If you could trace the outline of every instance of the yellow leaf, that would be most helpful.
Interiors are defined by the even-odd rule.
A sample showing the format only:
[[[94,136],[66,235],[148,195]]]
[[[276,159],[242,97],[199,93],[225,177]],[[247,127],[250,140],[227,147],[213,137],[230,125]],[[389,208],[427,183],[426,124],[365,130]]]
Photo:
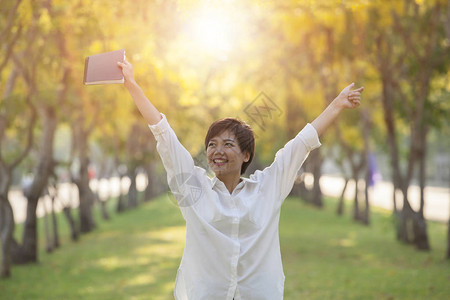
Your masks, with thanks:
[[[43,8],[41,11],[40,17],[38,23],[42,29],[43,33],[47,33],[51,31],[52,25],[52,21],[47,9]]]

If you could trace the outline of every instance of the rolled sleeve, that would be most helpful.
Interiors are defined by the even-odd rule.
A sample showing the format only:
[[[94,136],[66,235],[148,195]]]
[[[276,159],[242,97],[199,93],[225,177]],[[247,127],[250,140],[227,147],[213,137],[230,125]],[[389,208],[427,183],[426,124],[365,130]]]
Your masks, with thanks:
[[[319,140],[318,134],[315,128],[309,122],[299,134],[300,138],[304,143],[307,148],[308,151],[311,151],[321,146],[321,144]]]
[[[148,125],[154,136],[157,138],[170,130],[170,127],[168,123],[167,119],[165,115],[161,113],[161,119],[157,124],[151,125],[150,124]]]

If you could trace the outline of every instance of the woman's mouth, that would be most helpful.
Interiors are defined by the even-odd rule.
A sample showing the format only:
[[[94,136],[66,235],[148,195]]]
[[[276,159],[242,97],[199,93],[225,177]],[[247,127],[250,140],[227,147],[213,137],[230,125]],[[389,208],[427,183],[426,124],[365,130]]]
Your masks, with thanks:
[[[213,159],[213,161],[214,165],[219,166],[223,166],[227,161],[228,160],[222,159]]]

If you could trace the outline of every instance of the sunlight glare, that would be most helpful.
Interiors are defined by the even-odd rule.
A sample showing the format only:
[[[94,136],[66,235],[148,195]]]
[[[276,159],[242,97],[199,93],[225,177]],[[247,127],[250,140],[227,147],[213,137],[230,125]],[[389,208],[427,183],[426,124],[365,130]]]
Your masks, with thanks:
[[[229,34],[225,18],[218,19],[206,16],[203,16],[194,22],[194,36],[196,40],[206,47],[211,49],[227,51],[231,47],[228,39]]]
[[[219,11],[218,9],[208,8],[193,16],[191,25],[189,27],[189,35],[191,38],[191,42],[202,51],[209,52],[216,55],[223,60],[227,60],[227,54],[230,50],[232,46],[231,41],[232,33],[231,31],[232,23],[230,18],[225,11]]]

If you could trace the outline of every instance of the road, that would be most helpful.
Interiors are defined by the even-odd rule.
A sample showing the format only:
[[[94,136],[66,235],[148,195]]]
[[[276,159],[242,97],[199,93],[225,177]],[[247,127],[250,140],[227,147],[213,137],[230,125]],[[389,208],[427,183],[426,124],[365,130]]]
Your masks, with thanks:
[[[450,189],[439,187],[427,187],[425,190],[425,204],[424,213],[427,220],[446,222],[449,220],[450,208]],[[389,182],[382,181],[375,184],[371,192],[371,205],[392,211],[393,207],[392,195],[393,191],[393,185]],[[344,180],[338,176],[323,175],[320,182],[323,193],[328,196],[339,197],[344,185]],[[14,215],[16,223],[20,223],[25,220],[26,204],[26,200],[19,189],[12,189],[9,194],[9,198],[13,207]],[[59,198],[65,203],[69,203],[73,207],[78,207],[78,194],[76,188],[68,184],[62,184],[58,194]],[[119,191],[119,181],[116,177],[107,182],[102,180],[100,183],[93,181],[91,185],[93,189],[99,188],[101,192],[109,188],[112,196],[118,195]],[[413,208],[418,210],[419,204],[419,188],[416,186],[411,186],[409,192],[410,201]],[[50,198],[44,197],[44,201],[39,202],[37,213],[40,218],[44,213],[44,203],[49,210],[50,206]],[[354,182],[350,181],[345,197],[348,199],[353,199],[354,191]],[[138,189],[142,190],[145,183],[145,178],[138,178]],[[305,179],[306,184],[310,184],[311,178],[311,174],[306,174]],[[62,208],[60,203],[56,201],[55,208],[58,212]],[[122,182],[122,187],[125,191],[130,182]],[[401,199],[400,194],[396,199]],[[401,206],[401,201],[397,204]]]

